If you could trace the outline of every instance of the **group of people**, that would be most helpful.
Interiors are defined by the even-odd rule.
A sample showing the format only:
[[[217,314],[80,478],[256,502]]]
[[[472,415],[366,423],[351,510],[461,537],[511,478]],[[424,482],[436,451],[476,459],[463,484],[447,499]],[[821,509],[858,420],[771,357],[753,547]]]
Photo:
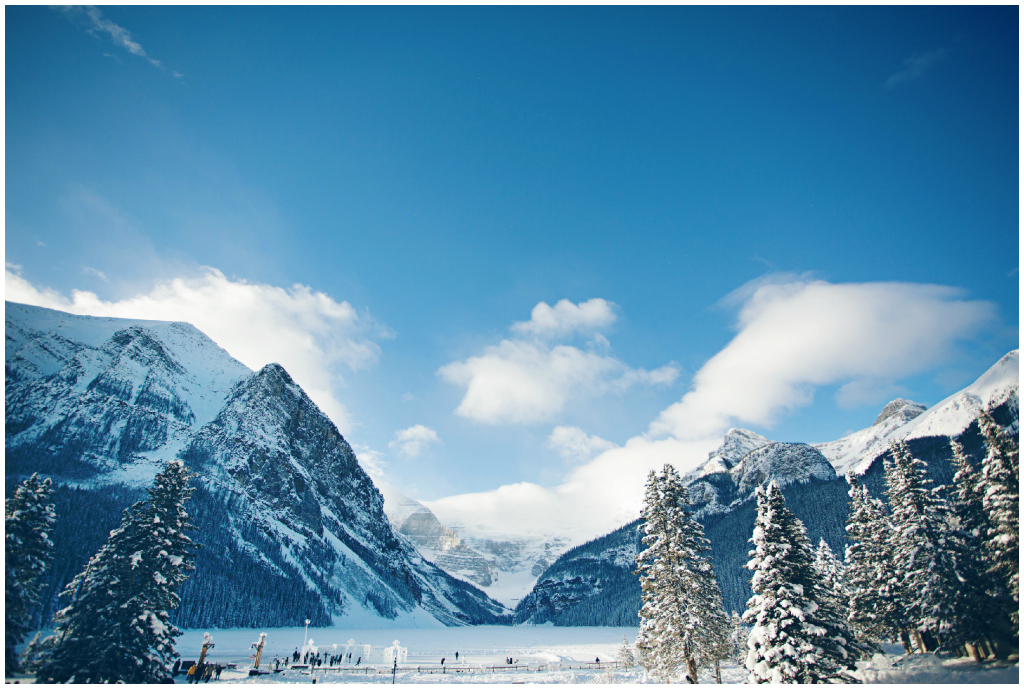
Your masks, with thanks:
[[[291,661],[298,664],[300,657],[303,663],[315,668],[322,666],[325,662],[331,667],[345,663],[352,663],[352,653],[330,654],[308,651],[301,655],[297,647],[291,656]],[[274,658],[275,670],[280,668],[281,662],[281,658]],[[283,660],[286,669],[288,666],[289,657],[285,656]],[[361,664],[361,656],[358,656],[355,662],[357,666]]]
[[[518,659],[514,659],[511,657],[507,657],[506,660],[506,664],[509,665],[513,665],[518,664]]]
[[[218,664],[204,663],[199,664],[192,664],[188,669],[186,673],[186,684],[204,682],[209,682],[211,678],[215,678],[219,680],[224,666]],[[181,666],[180,660],[175,663],[174,670],[174,674],[179,673]]]

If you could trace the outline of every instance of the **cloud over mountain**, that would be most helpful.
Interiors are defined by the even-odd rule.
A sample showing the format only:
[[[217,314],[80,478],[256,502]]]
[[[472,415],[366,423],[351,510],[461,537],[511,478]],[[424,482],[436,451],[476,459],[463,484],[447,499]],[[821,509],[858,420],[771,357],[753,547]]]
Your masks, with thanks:
[[[69,298],[49,288],[38,288],[19,275],[17,266],[8,265],[5,271],[6,300],[51,308],[82,315],[181,321],[193,324],[245,365],[256,370],[271,362],[280,363],[345,434],[351,429],[348,410],[335,396],[334,387],[343,383],[342,370],[359,371],[373,366],[380,358],[380,347],[375,340],[388,337],[389,333],[365,313],[360,313],[346,301],[339,302],[305,285],[296,284],[287,289],[226,278],[218,269],[206,268],[197,276],[176,278],[156,283],[149,292],[117,301],[103,301],[94,292],[73,290]]]
[[[704,364],[694,377],[693,389],[666,410],[650,425],[653,435],[670,434],[682,440],[713,436],[736,424],[770,425],[779,414],[808,404],[819,385],[843,384],[838,396],[841,404],[857,403],[874,391],[892,392],[896,380],[933,369],[947,362],[957,341],[971,338],[995,320],[995,307],[991,302],[965,299],[963,291],[946,286],[892,282],[834,284],[819,280],[776,276],[773,280],[750,283],[733,296],[742,300],[737,319],[737,334],[726,347]]]

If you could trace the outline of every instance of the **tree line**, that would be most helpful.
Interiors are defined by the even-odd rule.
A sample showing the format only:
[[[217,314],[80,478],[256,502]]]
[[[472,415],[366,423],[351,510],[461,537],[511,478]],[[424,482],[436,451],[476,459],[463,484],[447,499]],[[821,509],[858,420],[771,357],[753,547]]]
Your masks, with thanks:
[[[851,506],[846,528],[849,543],[841,562],[823,538],[814,549],[801,522],[790,510],[776,482],[756,488],[756,517],[746,569],[750,570],[752,595],[743,616],[744,632],[726,615],[702,525],[693,518],[689,494],[672,465],[648,476],[643,509],[643,550],[635,557],[642,594],[637,650],[640,662],[655,679],[669,681],[683,669],[687,682],[696,683],[701,669],[713,669],[720,684],[720,662],[741,652],[750,683],[856,682],[856,661],[870,658],[886,642],[901,642],[907,653],[947,652],[976,659],[1004,658],[1016,649],[1019,629],[1019,442],[1015,433],[1007,432],[984,410],[978,421],[987,449],[979,467],[974,466],[960,445],[953,440],[955,474],[951,486],[932,486],[925,463],[915,458],[904,441],[894,444],[884,462],[886,503],[870,495],[866,487],[849,480]],[[633,658],[625,645],[621,658]]]

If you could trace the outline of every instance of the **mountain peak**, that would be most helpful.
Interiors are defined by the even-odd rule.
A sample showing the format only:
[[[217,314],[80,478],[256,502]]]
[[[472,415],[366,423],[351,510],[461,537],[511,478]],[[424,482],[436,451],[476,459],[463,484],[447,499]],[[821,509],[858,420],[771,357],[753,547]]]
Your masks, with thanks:
[[[899,414],[905,417],[903,421],[908,421],[918,416],[928,408],[925,405],[900,398],[898,398],[887,403],[873,424],[876,426],[888,419]]]
[[[709,453],[709,459],[686,477],[690,480],[694,480],[710,474],[719,473],[727,473],[737,465],[749,453],[772,442],[768,439],[752,431],[736,428],[732,428],[727,431],[720,447]]]

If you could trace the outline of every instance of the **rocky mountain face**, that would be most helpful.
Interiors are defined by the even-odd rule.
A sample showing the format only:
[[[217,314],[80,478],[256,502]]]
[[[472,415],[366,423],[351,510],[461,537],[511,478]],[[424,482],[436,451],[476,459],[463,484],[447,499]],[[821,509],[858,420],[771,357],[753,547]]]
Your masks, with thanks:
[[[54,535],[57,554],[38,619],[46,620],[55,608],[55,596],[80,569],[120,519],[121,510],[138,498],[165,461],[178,456],[197,474],[190,510],[199,529],[194,538],[203,544],[196,571],[183,588],[175,622],[184,627],[291,626],[310,619],[315,627],[336,624],[423,626],[501,622],[504,608],[472,585],[451,576],[421,556],[407,539],[394,531],[383,511],[383,498],[357,462],[352,449],[330,421],[278,364],[270,364],[253,373],[188,324],[79,317],[39,308],[6,303],[6,491],[36,470],[57,481],[58,528]]]
[[[633,572],[642,534],[637,520],[606,535],[570,549],[555,561],[542,575],[531,591],[516,605],[513,622],[536,624],[552,623],[558,626],[636,626],[638,622],[637,613],[641,604],[639,583]]]
[[[481,538],[467,535],[460,525],[444,526],[430,509],[421,503],[400,493],[385,483],[378,486],[385,498],[384,510],[396,531],[409,539],[425,559],[433,562],[455,577],[478,586],[491,597],[510,607],[514,607],[535,581],[568,547],[568,539],[556,537],[533,539],[528,538],[512,539]]]
[[[401,494],[389,486],[383,484],[379,486],[384,497],[384,510],[396,531],[408,538],[425,558],[436,564],[452,575],[484,588],[491,586],[497,579],[497,567],[494,560],[465,544],[455,531],[444,526],[428,508],[417,501]]]
[[[996,421],[1013,431],[1019,429],[1019,384],[1018,351],[1007,354],[975,383],[927,410],[920,404],[900,399],[887,404],[872,426],[835,441],[814,445],[774,442],[749,431],[731,428],[719,449],[711,452],[707,461],[684,478],[688,484],[696,515],[712,545],[711,553],[726,610],[742,612],[750,595],[750,573],[745,568],[755,516],[754,489],[773,480],[780,484],[790,509],[803,521],[813,544],[823,538],[840,558],[845,551],[845,525],[849,510],[848,485],[842,475],[853,474],[879,498],[884,490],[883,463],[892,441],[905,439],[915,456],[927,462],[930,476],[937,485],[948,484],[952,479],[950,438],[956,438],[977,462],[986,451],[976,421],[980,409],[993,407]],[[550,621],[557,625],[637,625],[641,596],[633,559],[641,546],[640,520],[564,553],[539,579],[534,588],[516,609],[515,622],[541,623]]]

